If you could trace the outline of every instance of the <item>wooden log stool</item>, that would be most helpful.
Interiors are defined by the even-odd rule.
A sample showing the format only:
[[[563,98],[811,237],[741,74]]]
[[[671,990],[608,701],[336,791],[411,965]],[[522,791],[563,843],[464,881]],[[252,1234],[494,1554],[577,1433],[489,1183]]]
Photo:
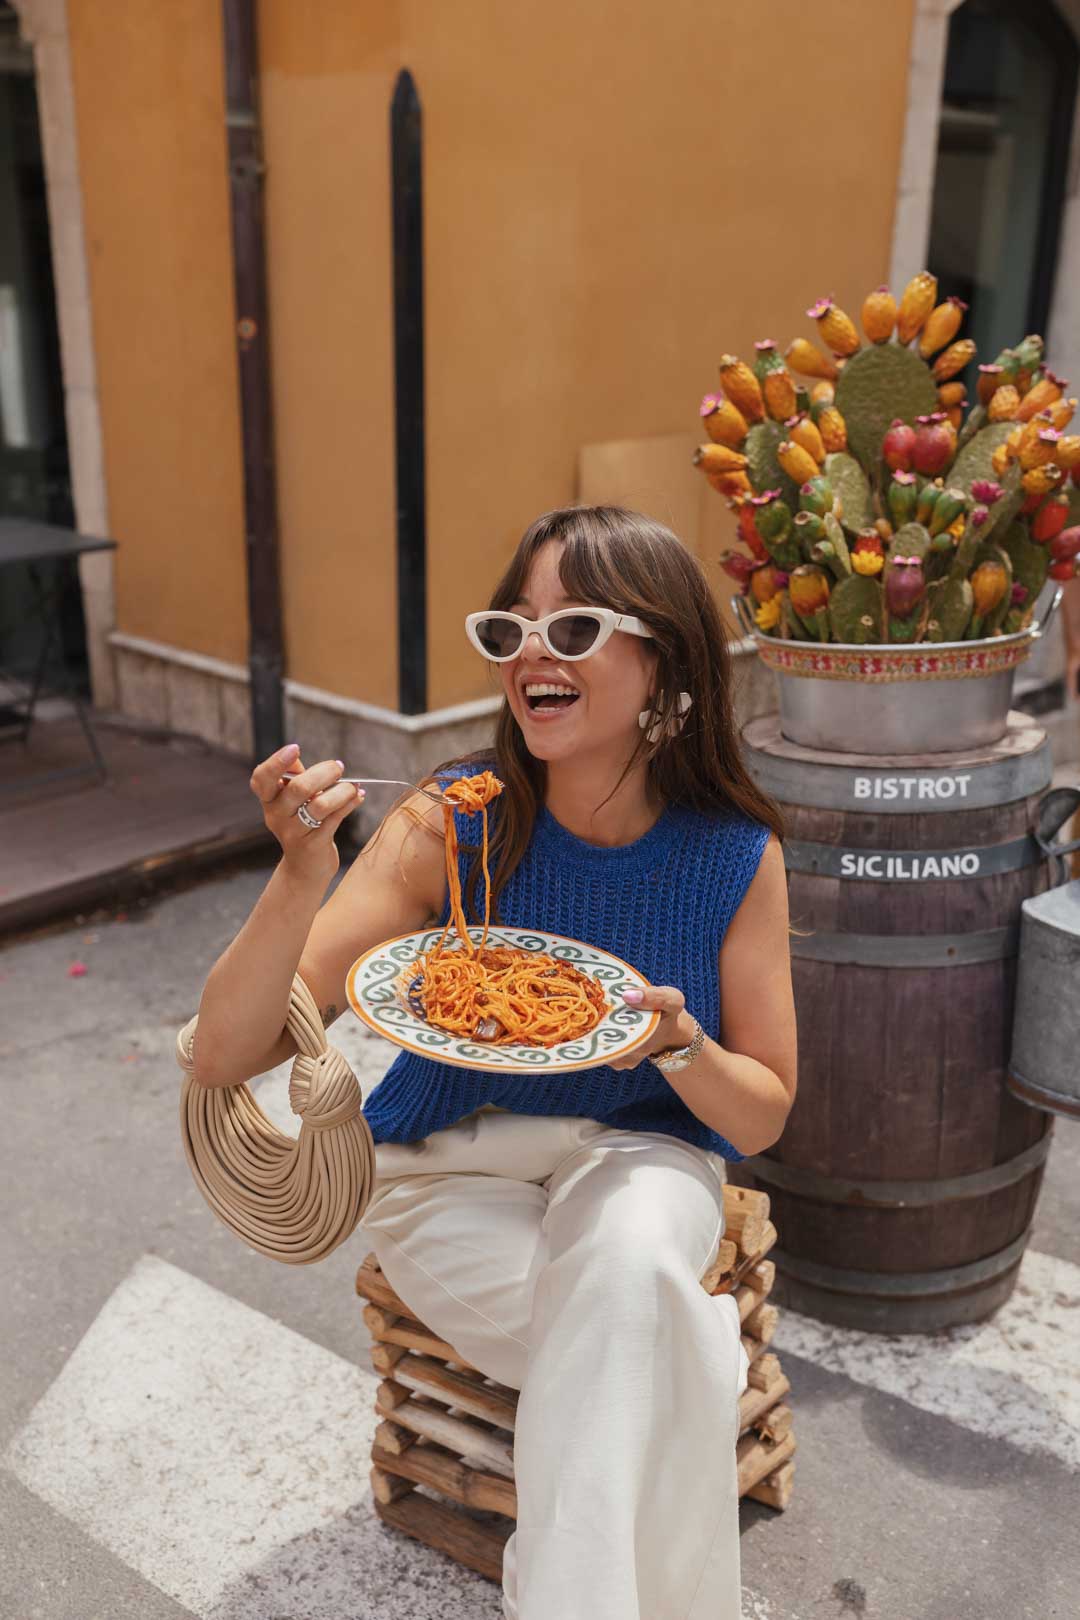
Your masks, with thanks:
[[[372,1252],[360,1265],[355,1291],[367,1301],[362,1314],[372,1337],[371,1364],[382,1377],[375,1402],[378,1415],[370,1476],[376,1512],[388,1524],[441,1551],[496,1582],[501,1582],[504,1544],[513,1530],[517,1507],[512,1455],[518,1392],[487,1377],[416,1319],[391,1287]],[[787,1506],[793,1486],[795,1441],[787,1395],[791,1387],[776,1355],[767,1349],[776,1329],[778,1309],[767,1300],[775,1278],[775,1263],[766,1258],[778,1235],[769,1217],[770,1199],[762,1190],[724,1186],[725,1232],[715,1259],[700,1281],[710,1294],[734,1292],[742,1325],[742,1343],[750,1363],[748,1385],[740,1401],[740,1427],[737,1451],[739,1493],[779,1510]]]

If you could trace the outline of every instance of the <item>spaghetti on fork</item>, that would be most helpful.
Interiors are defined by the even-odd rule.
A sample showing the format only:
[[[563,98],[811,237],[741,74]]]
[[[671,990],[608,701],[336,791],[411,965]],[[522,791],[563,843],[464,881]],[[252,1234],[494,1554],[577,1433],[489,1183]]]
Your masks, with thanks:
[[[502,791],[503,783],[488,770],[475,776],[456,779],[444,791],[443,817],[450,914],[439,940],[398,975],[397,986],[407,1005],[433,1025],[458,1036],[495,1045],[520,1044],[547,1047],[588,1034],[611,1007],[601,986],[589,974],[544,952],[532,952],[513,947],[487,945],[490,922],[490,879],[488,865],[488,806]],[[473,943],[463,911],[454,807],[482,816],[481,858],[484,881],[484,917],[480,943]],[[457,935],[457,944],[447,944],[452,927]]]

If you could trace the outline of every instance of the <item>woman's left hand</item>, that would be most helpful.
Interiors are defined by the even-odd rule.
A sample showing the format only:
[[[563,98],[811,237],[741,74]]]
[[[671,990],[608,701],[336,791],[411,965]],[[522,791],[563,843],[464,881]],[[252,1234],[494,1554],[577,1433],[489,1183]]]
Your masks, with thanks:
[[[679,988],[668,986],[651,986],[643,991],[632,990],[623,994],[628,1005],[650,1012],[659,1011],[661,1015],[658,1025],[649,1040],[626,1055],[612,1060],[609,1066],[618,1070],[637,1068],[643,1059],[668,1047],[689,1045],[694,1033],[694,1021],[686,1011],[684,994]]]

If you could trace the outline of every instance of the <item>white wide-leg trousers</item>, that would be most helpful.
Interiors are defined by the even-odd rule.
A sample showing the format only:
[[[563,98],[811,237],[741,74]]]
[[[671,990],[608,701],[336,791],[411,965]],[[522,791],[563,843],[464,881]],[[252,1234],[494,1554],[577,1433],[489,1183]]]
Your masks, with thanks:
[[[738,1401],[749,1379],[734,1296],[710,1296],[700,1285],[723,1233],[724,1158],[665,1134],[617,1130],[585,1118],[518,1115],[489,1105],[411,1145],[379,1143],[374,1194],[361,1222],[389,1282],[420,1319],[489,1377],[520,1391],[513,1449],[519,1515],[503,1559],[503,1609],[506,1620],[741,1620],[740,1555],[736,1455]]]

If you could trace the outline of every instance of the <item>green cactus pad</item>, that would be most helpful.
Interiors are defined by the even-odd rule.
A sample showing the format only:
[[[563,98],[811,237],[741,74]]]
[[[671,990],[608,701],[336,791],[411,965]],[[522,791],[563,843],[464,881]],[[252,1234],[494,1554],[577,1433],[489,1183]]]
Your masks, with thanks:
[[[992,453],[1004,443],[1016,425],[1013,421],[992,423],[980,429],[958,453],[948,473],[948,485],[963,489],[966,494],[970,494],[972,482],[981,479],[1002,482],[992,465]]]
[[[903,525],[890,539],[886,553],[886,560],[896,556],[909,556],[916,555],[925,561],[931,545],[929,533],[922,524],[912,522]]]
[[[880,644],[883,640],[883,592],[879,581],[868,576],[852,574],[834,586],[830,595],[828,610],[832,637],[835,641],[859,645]]]
[[[844,574],[850,574],[852,570],[849,549],[841,525],[830,512],[823,518],[826,536],[833,546],[836,558],[842,569]]]
[[[747,474],[756,493],[761,494],[770,489],[779,489],[782,498],[794,513],[799,507],[798,487],[781,466],[776,455],[777,448],[786,436],[783,425],[770,421],[766,421],[750,427],[742,451],[748,457]]]
[[[912,350],[892,342],[863,348],[846,361],[835,387],[835,403],[844,419],[850,449],[870,479],[876,481],[879,473],[882,441],[891,422],[898,418],[912,425],[918,415],[931,413],[938,409],[937,389],[928,366]]]
[[[841,522],[853,533],[870,526],[874,520],[871,490],[865,474],[853,456],[841,451],[826,455],[823,469],[840,499],[842,510]]]
[[[974,610],[974,598],[970,583],[965,579],[944,579],[929,587],[930,614],[925,633],[925,640],[938,642],[962,640]]]
[[[1080,524],[1080,488],[1070,482],[1067,492],[1068,502],[1068,509],[1067,526],[1071,527]]]
[[[997,549],[1007,555],[1012,572],[1012,582],[1025,586],[1029,593],[1022,606],[1025,610],[1033,605],[1046,580],[1049,564],[1048,548],[1030,538],[1026,524],[1014,521],[1006,530],[997,542]]]

